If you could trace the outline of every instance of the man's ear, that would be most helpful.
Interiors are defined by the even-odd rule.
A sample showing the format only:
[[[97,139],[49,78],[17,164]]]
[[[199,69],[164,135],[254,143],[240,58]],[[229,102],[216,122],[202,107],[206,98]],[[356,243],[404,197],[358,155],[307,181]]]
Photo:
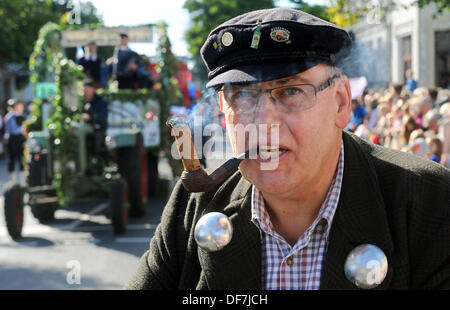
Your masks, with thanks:
[[[348,79],[345,75],[337,81],[336,90],[336,100],[338,105],[336,114],[335,119],[335,125],[339,128],[344,129],[347,125],[350,120],[351,112],[351,98],[352,98],[350,86]]]

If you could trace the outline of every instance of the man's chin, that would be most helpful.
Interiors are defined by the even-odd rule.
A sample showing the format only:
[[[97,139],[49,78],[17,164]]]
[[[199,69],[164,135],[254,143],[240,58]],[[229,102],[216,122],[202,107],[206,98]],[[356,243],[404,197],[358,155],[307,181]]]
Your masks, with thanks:
[[[290,189],[285,185],[289,184],[287,183],[288,175],[284,172],[278,169],[272,170],[258,170],[256,171],[252,169],[252,171],[244,169],[240,169],[241,173],[245,179],[254,185],[259,190],[266,193],[271,194],[281,194],[285,193]]]

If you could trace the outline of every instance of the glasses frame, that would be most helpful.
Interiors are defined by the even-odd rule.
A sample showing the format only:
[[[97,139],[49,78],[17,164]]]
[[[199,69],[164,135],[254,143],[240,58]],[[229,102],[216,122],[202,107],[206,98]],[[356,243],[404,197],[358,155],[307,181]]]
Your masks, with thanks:
[[[341,74],[337,73],[331,77],[321,84],[317,86],[313,84],[306,83],[294,84],[286,85],[268,89],[261,89],[253,88],[255,89],[249,88],[252,90],[258,91],[257,95],[258,97],[258,101],[262,93],[269,93],[270,96],[275,104],[276,105],[277,105],[277,101],[272,95],[273,90],[290,87],[295,86],[312,86],[314,90],[314,100],[313,104],[316,101],[317,97],[317,93],[324,90],[330,86],[332,85],[334,80],[341,77]],[[225,91],[223,87],[218,91],[223,93],[225,98],[228,102],[227,96],[225,96]],[[302,110],[304,110],[311,108],[310,107],[307,108]],[[257,104],[255,104],[256,108]]]

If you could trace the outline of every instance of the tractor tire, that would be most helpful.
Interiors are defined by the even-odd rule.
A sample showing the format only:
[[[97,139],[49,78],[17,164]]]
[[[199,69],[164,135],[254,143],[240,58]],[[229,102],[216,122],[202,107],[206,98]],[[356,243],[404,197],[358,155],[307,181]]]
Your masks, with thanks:
[[[128,190],[126,182],[122,179],[119,179],[112,182],[110,187],[111,191],[110,196],[110,200],[111,216],[113,228],[114,233],[118,235],[125,233],[127,229],[128,213],[127,203],[128,201]]]
[[[24,214],[23,211],[23,194],[19,184],[15,183],[8,183],[5,185],[4,198],[4,204],[5,220],[7,229],[9,234],[12,238],[14,240],[20,239],[22,231]]]
[[[147,166],[147,158],[141,143],[136,146],[118,149],[118,166],[120,175],[126,180],[128,187],[128,197],[130,205],[129,215],[133,217],[143,217],[146,213],[147,195],[148,181],[146,164]]]

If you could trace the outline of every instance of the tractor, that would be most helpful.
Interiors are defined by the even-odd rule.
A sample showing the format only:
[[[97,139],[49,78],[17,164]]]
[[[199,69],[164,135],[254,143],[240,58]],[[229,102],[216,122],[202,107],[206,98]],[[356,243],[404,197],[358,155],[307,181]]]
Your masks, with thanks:
[[[158,181],[158,159],[161,146],[161,128],[164,124],[162,118],[171,91],[166,86],[170,76],[163,76],[162,85],[159,89],[127,90],[102,90],[98,92],[108,103],[108,126],[105,134],[96,130],[95,125],[81,120],[80,115],[86,107],[82,103],[80,92],[82,81],[84,77],[80,67],[66,57],[66,51],[95,39],[98,45],[114,46],[119,33],[126,31],[129,35],[132,42],[150,41],[155,25],[128,27],[62,29],[60,25],[48,24],[42,28],[30,61],[30,68],[33,74],[31,78],[34,88],[33,116],[27,124],[28,135],[25,145],[25,156],[28,175],[25,187],[15,183],[7,183],[4,189],[5,219],[8,232],[13,239],[21,238],[25,206],[30,206],[33,215],[41,222],[45,223],[54,219],[55,211],[62,205],[77,201],[80,197],[98,196],[109,201],[109,211],[114,233],[121,234],[126,233],[128,216],[142,217],[146,214],[147,197],[156,194]],[[167,49],[159,48],[166,53]]]

